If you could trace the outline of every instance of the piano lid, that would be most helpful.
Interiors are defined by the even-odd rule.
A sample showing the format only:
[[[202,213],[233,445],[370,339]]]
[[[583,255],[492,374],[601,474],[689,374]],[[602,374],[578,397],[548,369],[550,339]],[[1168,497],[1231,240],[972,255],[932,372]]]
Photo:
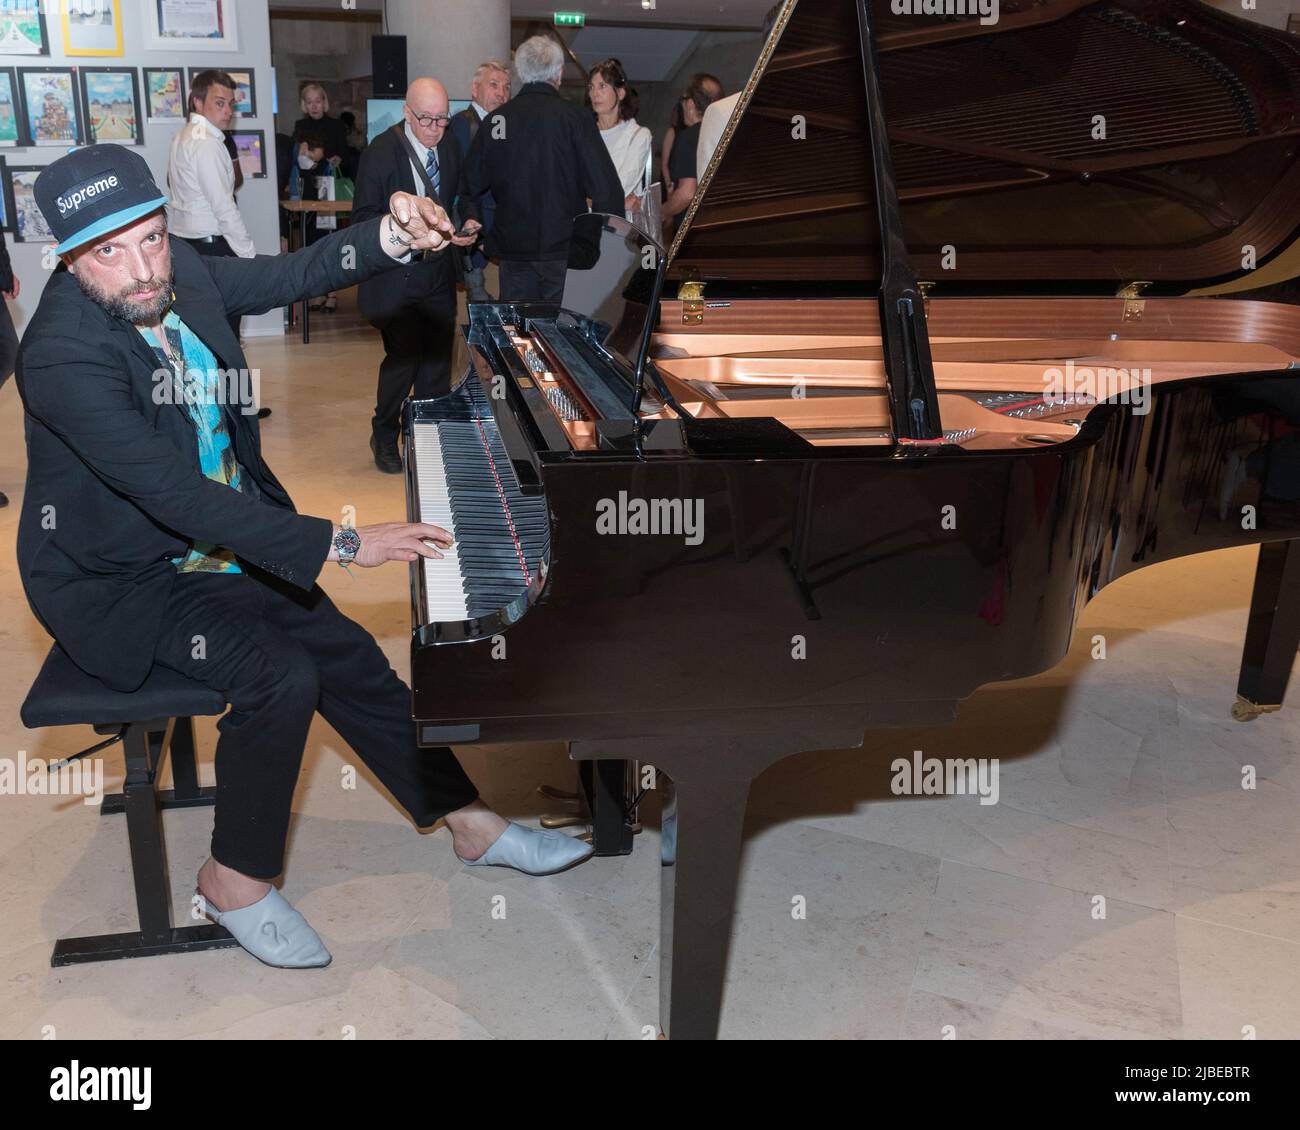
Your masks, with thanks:
[[[1294,242],[1300,231],[1300,38],[1236,18],[1191,0],[1002,0],[996,23],[982,25],[979,16],[900,15],[921,0],[875,0],[884,101],[909,253],[918,278],[1011,291],[1016,283],[1154,281],[1176,290],[1237,277]],[[670,252],[670,279],[878,283],[880,261],[855,0],[787,0]]]

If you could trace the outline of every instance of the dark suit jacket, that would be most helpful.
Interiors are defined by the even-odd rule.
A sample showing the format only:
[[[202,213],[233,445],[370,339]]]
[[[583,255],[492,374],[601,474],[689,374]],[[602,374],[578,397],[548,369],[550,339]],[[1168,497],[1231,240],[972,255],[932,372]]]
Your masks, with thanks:
[[[407,304],[439,293],[454,299],[456,281],[461,272],[461,256],[458,249],[452,248],[445,252],[435,253],[361,284],[358,289],[358,305],[364,316],[377,326],[393,317]],[[403,123],[381,133],[362,153],[356,181],[352,217],[354,223],[387,214],[391,195],[398,191],[416,193],[416,178],[409,156],[398,135]],[[463,154],[451,131],[447,129],[437,147],[441,190],[439,202],[454,219],[463,181]]]
[[[472,104],[453,116],[449,128],[460,144],[463,153],[467,154],[481,125],[478,112]],[[485,192],[478,201],[479,220],[483,226],[483,236],[490,232],[494,224],[495,212],[495,201],[490,192]],[[472,254],[473,266],[481,268],[487,264],[486,256],[481,253],[482,239],[476,247],[470,250]]]
[[[591,211],[624,216],[623,186],[590,110],[564,99],[555,87],[542,82],[526,84],[517,95],[483,120],[467,156],[464,216],[482,221],[480,197],[489,190],[496,201],[495,222],[485,241],[486,253],[500,259],[527,261],[566,259],[574,216],[588,211],[587,198],[592,200]],[[495,128],[499,118],[504,128]]]
[[[231,548],[242,561],[309,592],[330,550],[332,522],[296,513],[290,497],[262,459],[256,414],[229,409],[227,419],[237,459],[263,493],[256,498],[205,477],[200,470],[196,434],[184,406],[155,397],[157,356],[135,326],[108,313],[86,295],[62,265],[50,278],[22,341],[16,376],[25,409],[28,474],[17,544],[18,565],[29,603],[40,621],[78,665],[116,690],[134,691],[150,671],[165,603],[178,572],[172,562],[194,540]],[[380,247],[377,220],[341,231],[305,250],[281,256],[203,257],[179,239],[171,240],[176,311],[226,368],[249,367],[227,316],[261,313],[305,297],[340,290],[394,263]]]

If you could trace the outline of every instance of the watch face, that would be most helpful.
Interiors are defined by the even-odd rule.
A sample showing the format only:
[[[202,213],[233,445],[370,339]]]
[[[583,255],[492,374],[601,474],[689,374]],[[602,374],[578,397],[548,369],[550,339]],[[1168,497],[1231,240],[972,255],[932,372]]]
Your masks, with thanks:
[[[335,537],[335,545],[341,556],[354,557],[360,548],[360,538],[355,529],[343,528]]]

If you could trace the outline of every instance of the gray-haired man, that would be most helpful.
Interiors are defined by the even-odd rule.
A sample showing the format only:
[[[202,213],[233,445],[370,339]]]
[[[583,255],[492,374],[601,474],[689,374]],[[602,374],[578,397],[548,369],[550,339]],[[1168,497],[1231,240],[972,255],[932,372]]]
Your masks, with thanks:
[[[496,203],[495,222],[485,241],[485,252],[500,261],[501,302],[541,301],[557,303],[561,300],[573,217],[588,210],[588,197],[593,211],[622,216],[625,208],[622,184],[589,110],[565,100],[558,92],[565,58],[559,44],[547,35],[527,39],[516,51],[515,66],[523,85],[518,94],[482,121],[467,158],[467,195],[461,204],[464,216],[482,221],[481,195],[490,191]]]

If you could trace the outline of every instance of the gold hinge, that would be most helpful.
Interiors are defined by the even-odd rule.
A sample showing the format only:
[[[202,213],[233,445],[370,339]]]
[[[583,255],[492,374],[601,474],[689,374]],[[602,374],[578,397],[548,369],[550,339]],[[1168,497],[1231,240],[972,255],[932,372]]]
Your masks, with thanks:
[[[1137,321],[1142,319],[1146,304],[1145,299],[1140,297],[1142,291],[1151,285],[1151,281],[1133,281],[1121,287],[1116,296],[1125,299],[1122,318],[1123,321]]]
[[[704,291],[705,283],[697,279],[686,279],[679,285],[678,298],[682,305],[682,324],[687,325],[695,325],[702,324],[704,319]]]
[[[917,281],[917,288],[922,295],[924,312],[928,317],[930,309],[930,294],[936,284],[932,281]]]

